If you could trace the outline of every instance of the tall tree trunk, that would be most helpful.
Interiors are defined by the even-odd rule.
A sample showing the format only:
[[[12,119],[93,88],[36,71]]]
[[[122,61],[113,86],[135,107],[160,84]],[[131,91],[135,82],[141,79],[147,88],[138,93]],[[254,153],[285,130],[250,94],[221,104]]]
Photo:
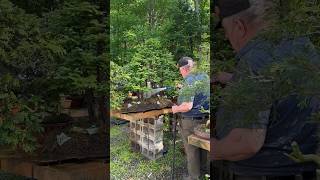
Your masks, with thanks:
[[[192,54],[193,52],[193,38],[191,34],[189,34],[189,40],[190,50]]]
[[[293,0],[280,0],[279,3],[280,18],[282,18],[286,16],[286,15],[290,10],[290,2]]]
[[[87,89],[89,90],[86,90],[86,97],[88,105],[88,113],[89,119],[92,123],[92,121],[96,121],[96,117],[95,108],[96,110],[95,104],[95,100],[93,92],[91,89]]]
[[[107,98],[108,94],[109,93],[104,92],[100,92],[98,98],[98,119],[99,119],[102,126],[104,128],[106,123],[109,124],[109,122],[107,122],[109,119],[108,115],[110,114],[108,105],[107,100],[110,98]],[[98,62],[96,66],[97,76],[96,78],[99,85],[107,84],[108,79],[107,78],[107,74],[109,71],[109,65],[106,65],[107,69],[103,68],[105,65]],[[104,0],[100,0],[99,3],[99,9],[102,13],[101,18],[100,16],[99,21],[101,24],[105,24],[105,25],[101,30],[101,34],[107,34],[105,33],[110,31],[107,28],[106,23],[108,3]],[[107,53],[107,49],[108,47],[105,39],[100,39],[97,43],[97,56],[101,56],[105,53]],[[104,61],[101,63],[107,63],[110,61]],[[107,36],[104,38],[108,39]]]
[[[193,0],[195,6],[196,20],[197,28],[195,40],[196,40],[196,44],[201,44],[201,36],[202,32],[201,21],[201,17],[200,15],[201,11],[200,6],[202,2],[202,0]],[[196,50],[199,52],[200,56],[201,56],[201,52],[202,50],[200,46],[198,47],[200,48]],[[199,57],[201,61],[202,57],[201,57]]]
[[[201,0],[193,0],[195,7],[195,11],[197,19],[197,23],[201,24],[200,23],[200,8]]]
[[[156,24],[156,15],[155,4],[156,6],[155,2],[156,4],[155,0],[149,0],[149,4],[148,17],[148,22],[151,30],[153,30],[155,28]]]

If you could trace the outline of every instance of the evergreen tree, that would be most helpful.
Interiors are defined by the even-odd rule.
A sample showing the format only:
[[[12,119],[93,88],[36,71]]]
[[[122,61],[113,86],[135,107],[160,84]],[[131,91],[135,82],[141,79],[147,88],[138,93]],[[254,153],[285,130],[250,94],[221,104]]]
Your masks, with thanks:
[[[41,131],[40,123],[42,118],[42,114],[48,109],[49,105],[44,103],[45,99],[40,92],[46,89],[41,83],[47,79],[54,64],[54,59],[64,53],[63,49],[49,41],[41,32],[40,21],[38,17],[33,15],[27,14],[21,9],[16,7],[10,2],[6,0],[1,0],[0,7],[1,11],[0,14],[0,66],[1,70],[0,77],[1,86],[0,91],[0,117],[1,121],[0,132],[0,145],[7,146],[14,149],[18,148],[30,153],[35,149],[36,142],[35,135]]]

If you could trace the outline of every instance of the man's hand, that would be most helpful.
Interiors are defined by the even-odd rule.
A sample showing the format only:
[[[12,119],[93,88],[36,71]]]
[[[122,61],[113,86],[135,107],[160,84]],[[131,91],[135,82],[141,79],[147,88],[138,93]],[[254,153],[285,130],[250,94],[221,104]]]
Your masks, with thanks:
[[[182,84],[178,83],[177,85],[176,83],[176,88],[179,89],[180,89],[184,86]]]
[[[213,82],[219,82],[223,84],[227,84],[230,80],[231,81],[233,74],[231,73],[224,72],[220,72],[212,79],[214,79]]]
[[[210,120],[211,119],[207,120],[206,124],[206,128],[210,128]]]
[[[177,105],[173,105],[172,108],[172,112],[173,114],[177,113],[178,107]]]
[[[180,112],[187,112],[191,110],[193,106],[193,102],[184,102],[180,105],[176,105],[172,106],[172,113],[174,114]]]

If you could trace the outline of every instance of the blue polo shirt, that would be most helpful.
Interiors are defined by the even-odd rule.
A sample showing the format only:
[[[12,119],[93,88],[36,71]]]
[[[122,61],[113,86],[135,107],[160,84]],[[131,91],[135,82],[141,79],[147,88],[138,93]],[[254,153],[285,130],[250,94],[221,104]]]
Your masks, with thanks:
[[[315,171],[316,167],[315,163],[296,163],[283,154],[286,153],[292,153],[291,144],[294,140],[298,143],[301,150],[304,154],[315,154],[318,147],[318,134],[319,124],[314,122],[310,121],[311,114],[320,111],[320,101],[312,96],[308,100],[308,106],[303,108],[298,106],[299,102],[298,97],[293,95],[279,100],[258,113],[259,119],[251,123],[238,123],[243,121],[240,111],[235,110],[228,121],[222,118],[224,116],[223,107],[220,107],[216,115],[216,133],[218,139],[223,139],[233,128],[246,128],[253,129],[257,128],[266,129],[266,135],[264,144],[260,151],[252,157],[248,159],[229,163],[232,172],[237,175],[256,176],[268,175],[279,176],[294,175],[306,171]],[[236,56],[238,63],[233,81],[238,81],[242,76],[241,72],[244,67],[249,68],[252,73],[257,74],[270,64],[278,61],[280,62],[291,57],[302,57],[306,58],[312,62],[319,62],[320,60],[318,53],[308,38],[303,37],[291,40],[284,40],[277,44],[260,40],[250,41]]]
[[[184,85],[182,89],[180,90],[178,100],[178,104],[180,104],[184,102],[193,102],[193,106],[191,110],[187,112],[180,114],[184,117],[200,117],[207,116],[208,114],[201,111],[201,109],[207,110],[209,109],[210,85],[210,80],[208,75],[204,73],[190,73],[189,75],[184,78]]]

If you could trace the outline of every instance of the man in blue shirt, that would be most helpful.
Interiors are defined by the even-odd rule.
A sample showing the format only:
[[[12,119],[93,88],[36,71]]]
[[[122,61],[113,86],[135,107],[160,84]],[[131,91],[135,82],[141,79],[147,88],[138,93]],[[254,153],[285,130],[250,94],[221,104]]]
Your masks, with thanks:
[[[201,174],[200,167],[206,164],[206,162],[202,162],[201,159],[207,159],[207,153],[199,148],[195,146],[188,144],[188,136],[193,134],[194,128],[199,125],[205,123],[208,119],[208,113],[202,110],[209,110],[209,99],[210,87],[209,78],[207,74],[200,72],[195,72],[195,65],[193,59],[189,57],[184,57],[179,60],[178,64],[180,73],[185,81],[184,85],[181,89],[179,93],[178,101],[178,105],[172,106],[172,113],[181,113],[181,117],[179,122],[180,126],[180,131],[183,141],[185,150],[187,157],[187,163],[189,176],[185,179],[195,180],[199,179]]]
[[[292,152],[291,143],[295,140],[299,145],[302,152],[306,154],[316,154],[318,146],[318,124],[314,124],[310,120],[311,115],[320,110],[320,104],[318,99],[311,97],[307,106],[303,108],[298,106],[299,101],[296,95],[290,95],[289,96],[278,100],[271,105],[267,105],[256,112],[258,118],[249,123],[245,123],[244,114],[235,108],[233,113],[228,115],[224,111],[224,107],[219,107],[216,116],[216,137],[211,139],[211,158],[214,160],[223,160],[227,161],[228,166],[235,180],[251,180],[274,179],[281,180],[302,178],[307,180],[315,178],[315,172],[316,166],[312,163],[296,163],[284,154]],[[259,33],[268,27],[269,23],[266,18],[266,13],[272,5],[272,1],[264,0],[255,1],[253,0],[219,0],[217,6],[221,21],[220,25],[224,28],[226,37],[230,42],[233,48],[237,53],[236,59],[238,63],[234,75],[228,75],[231,84],[239,82],[247,75],[244,71],[257,75],[261,74],[264,69],[273,63],[282,62],[289,58],[303,57],[312,62],[319,62],[320,59],[314,47],[308,38],[304,37],[292,39],[284,39],[279,42],[271,42],[259,37]],[[230,118],[226,120],[226,115]]]

